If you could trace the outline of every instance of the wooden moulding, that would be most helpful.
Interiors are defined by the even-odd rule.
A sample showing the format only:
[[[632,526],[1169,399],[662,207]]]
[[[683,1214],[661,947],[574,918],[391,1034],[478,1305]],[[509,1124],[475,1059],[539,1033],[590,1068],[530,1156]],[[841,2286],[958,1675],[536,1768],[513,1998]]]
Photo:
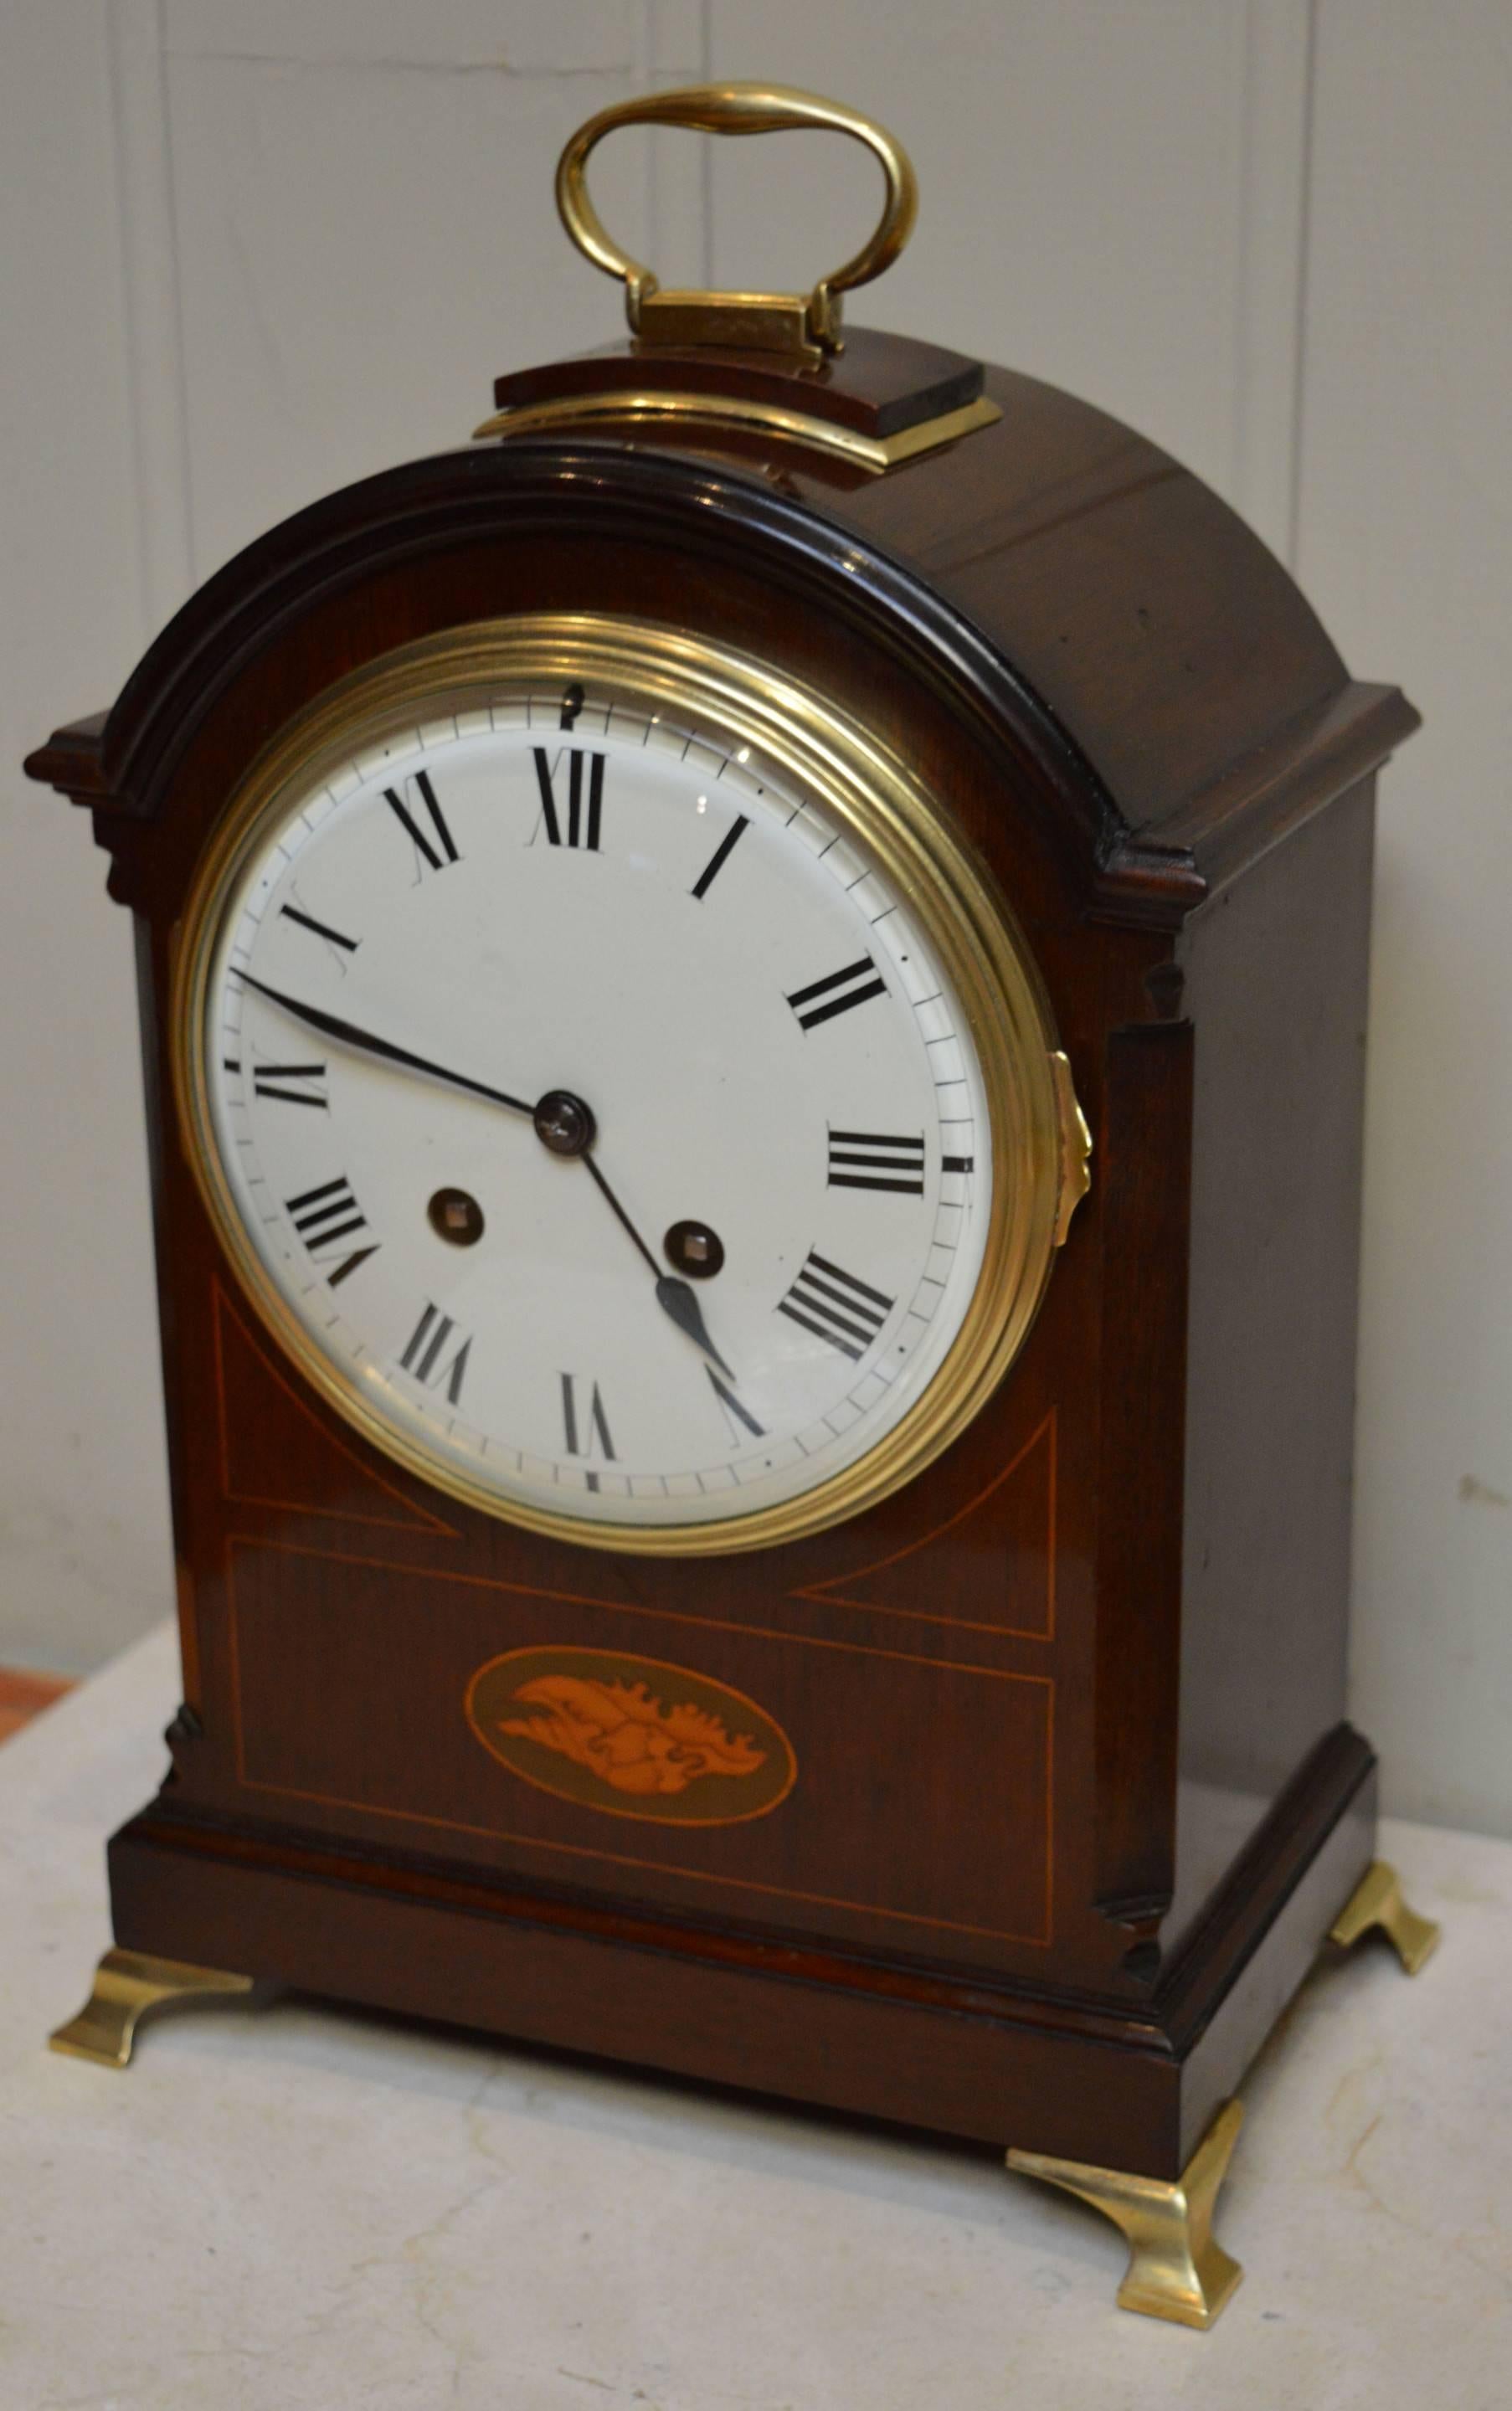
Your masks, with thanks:
[[[116,1834],[109,1850],[116,1939],[125,1948],[227,1968],[328,1996],[962,2137],[1173,2179],[1312,1962],[1373,1856],[1375,1761],[1359,1737],[1343,1726],[1324,1745],[1252,1845],[1150,2009],[1135,2014],[1008,1985],[932,1979],[915,1970],[688,1924],[440,1870],[418,1858],[347,1849],[178,1815],[165,1799]]]
[[[316,586],[338,592],[367,581],[377,558],[416,560],[464,543],[528,538],[540,526],[675,547],[699,575],[731,565],[782,586],[828,589],[830,606],[888,654],[921,658],[983,741],[1001,747],[1006,730],[1050,790],[1091,911],[1117,925],[1175,930],[1218,883],[1383,759],[1418,722],[1398,691],[1352,682],[1295,587],[1232,513],[1167,456],[1071,398],[997,371],[987,379],[1002,422],[850,494],[837,494],[793,461],[681,453],[668,434],[501,442],[408,464],[331,494],[258,540],[202,587],[154,645],[110,714],[63,728],[29,759],[28,773],[100,810],[102,840],[114,819],[145,816],[213,697]]]
[[[921,341],[847,329],[843,352],[814,365],[780,356],[617,343],[571,358],[501,375],[494,381],[494,402],[500,411],[599,393],[653,392],[734,398],[794,412],[882,440],[962,408],[981,395],[985,374],[979,362]]]

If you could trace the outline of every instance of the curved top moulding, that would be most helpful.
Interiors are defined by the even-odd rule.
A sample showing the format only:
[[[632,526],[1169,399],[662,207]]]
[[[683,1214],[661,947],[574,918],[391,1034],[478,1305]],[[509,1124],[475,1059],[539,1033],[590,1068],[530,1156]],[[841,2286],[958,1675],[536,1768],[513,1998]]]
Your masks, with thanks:
[[[837,463],[800,432],[759,432],[653,405],[630,425],[578,418],[574,397],[658,387],[663,396],[735,373],[736,363],[645,356],[630,345],[499,381],[499,400],[554,401],[550,430],[491,420],[489,440],[367,479],[325,498],[261,537],[207,582],[160,635],[108,716],[62,731],[27,764],[33,774],[107,811],[147,816],[204,709],[262,647],[316,602],[431,554],[555,526],[678,546],[831,595],[854,621],[929,669],[979,726],[1006,738],[1053,801],[1088,909],[1111,920],[1170,926],[1292,824],[1382,760],[1417,720],[1397,690],[1356,684],[1287,572],[1226,504],[1167,455],[1101,412],[1037,381],[858,329],[810,392],[786,387],[791,404],[862,418],[889,381],[903,388],[926,357],[932,397],[975,386],[995,408],[991,421],[886,469]]]
[[[823,446],[740,439],[705,422],[694,440],[702,451],[731,456],[914,573],[919,586],[976,630],[1073,750],[1096,794],[1096,890],[1113,917],[1174,919],[1310,810],[1378,764],[1417,720],[1397,690],[1354,682],[1311,606],[1283,566],[1229,505],[1166,452],[1102,411],[1038,380],[910,340],[848,329],[844,353],[815,370],[715,353],[651,354],[631,343],[498,379],[499,416],[478,432],[507,438],[510,425],[611,424],[615,406],[642,444],[687,446],[698,412],[729,411],[732,394],[761,404],[771,423],[799,414],[836,446],[860,435],[903,454],[887,472],[838,466]],[[921,416],[957,435],[919,447]]]

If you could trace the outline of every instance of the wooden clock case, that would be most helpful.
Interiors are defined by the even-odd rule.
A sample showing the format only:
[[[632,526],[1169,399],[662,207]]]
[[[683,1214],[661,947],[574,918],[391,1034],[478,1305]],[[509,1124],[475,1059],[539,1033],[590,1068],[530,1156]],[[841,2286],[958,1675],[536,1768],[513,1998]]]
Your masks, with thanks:
[[[296,515],[213,577],[152,648],[109,715],[59,731],[27,767],[92,811],[113,896],[136,914],[184,1683],[165,1787],[109,1848],[118,1944],[369,2004],[1154,2177],[1176,2178],[1373,1858],[1374,1759],[1343,1717],[1361,1116],[1374,773],[1417,718],[1396,690],[1355,683],[1293,582],[1226,506],[1167,455],[1091,407],[1017,373],[986,373],[997,421],[882,469],[845,453],[846,436],[899,456],[985,390],[979,367],[905,340],[856,331],[823,368],[631,344],[499,383],[500,404],[537,423],[363,481]],[[442,1496],[366,1445],[281,1360],[221,1254],[183,1153],[166,1040],[176,934],[197,861],[228,794],[288,716],[352,668],[432,632],[525,610],[619,612],[698,632],[818,687],[901,753],[985,858],[1029,940],[1094,1136],[1093,1176],[1026,1348],[976,1424],[926,1474],[857,1520],[756,1554],[662,1560],[552,1542]],[[739,1824],[667,1826],[551,1797],[501,1768],[464,1722],[469,1677],[497,1653],[547,1641],[624,1651],[706,1675],[756,1701],[792,1740],[800,1779],[779,1810]],[[688,408],[698,396],[768,400],[768,424]],[[624,398],[615,416],[573,419],[582,394]]]

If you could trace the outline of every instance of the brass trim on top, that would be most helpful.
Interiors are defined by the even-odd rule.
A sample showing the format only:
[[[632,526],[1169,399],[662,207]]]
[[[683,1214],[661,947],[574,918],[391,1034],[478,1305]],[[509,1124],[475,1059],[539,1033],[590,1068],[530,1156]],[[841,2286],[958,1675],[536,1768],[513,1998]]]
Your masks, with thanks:
[[[716,344],[727,349],[773,351],[815,362],[842,350],[840,294],[878,277],[900,254],[912,231],[917,206],[917,180],[906,153],[888,131],[858,111],[797,88],[733,81],[686,87],[629,99],[596,113],[573,134],[559,158],[555,186],[558,210],[571,241],[596,268],[624,282],[628,325],[643,343],[660,345]],[[611,130],[633,124],[661,124],[722,135],[746,136],[774,131],[813,129],[843,133],[868,147],[882,167],[887,190],[882,218],[859,251],[816,283],[808,296],[703,290],[663,291],[653,272],[613,241],[600,221],[586,189],[586,163],[593,149]]]
[[[205,1209],[241,1286],[274,1339],[315,1392],[370,1443],[437,1489],[504,1520],[589,1548],[650,1556],[711,1556],[779,1544],[863,1512],[923,1471],[980,1412],[1026,1339],[1050,1277],[1065,1186],[1064,1109],[1051,1018],[1032,957],[990,875],[899,758],[858,723],[800,682],[745,656],[668,628],[595,614],[556,614],[474,623],[404,646],[348,675],[294,718],[266,747],[223,811],[191,882],[173,967],[169,1018],[171,1077],[181,1141]],[[869,1453],[800,1496],[716,1523],[643,1526],[592,1521],[501,1496],[391,1424],[352,1378],[320,1351],[265,1268],[241,1219],[215,1143],[206,1073],[208,991],[214,944],[243,868],[292,802],[331,767],[417,718],[472,708],[506,683],[565,684],[606,684],[759,751],[848,833],[911,907],[955,990],[980,1063],[991,1139],[992,1190],[981,1271],[959,1334],[921,1397]]]
[[[615,432],[653,427],[695,433],[699,430],[753,434],[822,452],[877,475],[996,423],[1003,416],[999,406],[985,396],[884,438],[869,437],[834,422],[756,398],[645,390],[604,390],[506,407],[491,416],[474,431],[473,441],[578,430]]]

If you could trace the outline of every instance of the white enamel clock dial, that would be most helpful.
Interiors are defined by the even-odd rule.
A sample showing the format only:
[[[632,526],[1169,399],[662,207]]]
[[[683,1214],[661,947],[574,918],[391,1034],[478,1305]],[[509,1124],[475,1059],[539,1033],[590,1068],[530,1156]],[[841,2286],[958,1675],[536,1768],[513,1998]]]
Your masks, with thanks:
[[[718,1526],[808,1495],[868,1455],[919,1405],[973,1308],[991,1220],[995,1165],[984,1076],[961,1002],[909,898],[800,778],[708,715],[619,680],[502,676],[455,709],[418,709],[284,781],[216,898],[201,992],[200,1083],[219,1186],[300,1348],[396,1454],[506,1515],[651,1533]]]

